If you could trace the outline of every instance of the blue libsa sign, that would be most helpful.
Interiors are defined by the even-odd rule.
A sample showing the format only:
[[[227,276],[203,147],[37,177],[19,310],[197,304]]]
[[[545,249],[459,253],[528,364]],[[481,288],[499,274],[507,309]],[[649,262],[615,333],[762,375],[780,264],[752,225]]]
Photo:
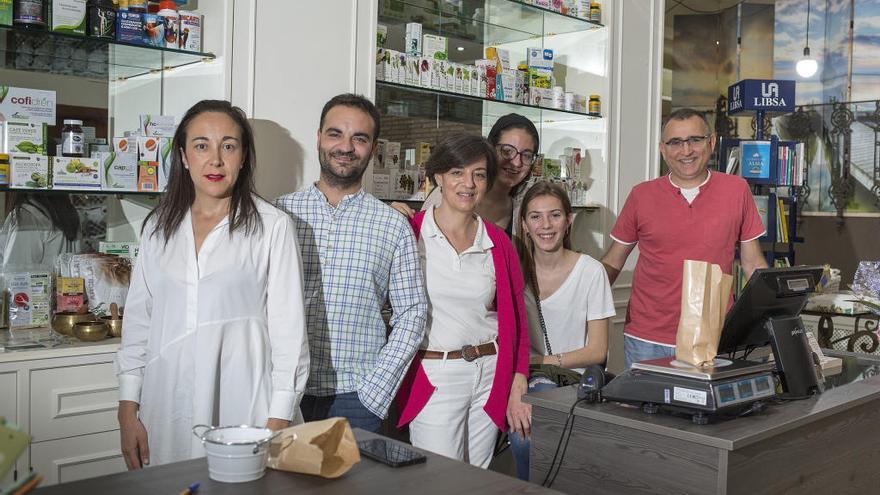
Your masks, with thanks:
[[[795,80],[768,80],[746,79],[729,86],[728,91],[728,115],[734,115],[738,113],[759,111],[787,113],[795,111]]]

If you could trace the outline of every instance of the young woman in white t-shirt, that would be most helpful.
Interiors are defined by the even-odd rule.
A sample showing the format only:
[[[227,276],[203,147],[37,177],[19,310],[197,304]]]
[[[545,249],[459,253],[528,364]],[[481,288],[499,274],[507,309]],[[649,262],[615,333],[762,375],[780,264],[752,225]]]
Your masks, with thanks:
[[[605,363],[607,354],[609,318],[615,314],[610,286],[603,264],[587,255],[571,250],[570,229],[574,216],[569,198],[563,188],[557,184],[544,181],[535,184],[526,192],[520,214],[524,237],[518,246],[526,287],[524,296],[529,324],[531,354],[530,363],[554,365],[580,372],[588,365]],[[509,438],[519,478],[529,480],[529,437],[511,432]],[[529,392],[558,386],[546,378],[532,376],[529,382]]]

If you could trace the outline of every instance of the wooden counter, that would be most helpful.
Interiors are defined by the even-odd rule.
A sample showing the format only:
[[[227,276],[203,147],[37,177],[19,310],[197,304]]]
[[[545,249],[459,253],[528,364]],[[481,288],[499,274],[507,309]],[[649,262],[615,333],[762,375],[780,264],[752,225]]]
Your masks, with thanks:
[[[880,359],[841,352],[828,353],[845,359],[843,372],[827,379],[828,389],[820,395],[804,400],[773,404],[761,413],[736,419],[715,421],[703,426],[693,424],[689,418],[665,414],[647,415],[638,408],[614,403],[579,405],[574,409],[574,426],[564,462],[553,488],[566,492],[614,493],[720,493],[873,493],[880,484],[880,386]],[[533,404],[531,479],[543,481],[557,446],[563,425],[576,398],[575,389],[561,388],[527,395],[526,401]]]
[[[206,458],[198,459],[64,484],[40,489],[35,492],[41,495],[66,494],[115,495],[177,494],[195,481],[201,484],[196,494],[210,495],[240,493],[271,494],[319,494],[323,495],[376,494],[404,494],[415,493],[422,495],[460,493],[476,493],[488,495],[537,494],[551,494],[556,492],[491,471],[477,468],[464,463],[423,451],[427,457],[426,463],[397,468],[392,468],[364,457],[347,473],[336,479],[325,479],[320,477],[267,469],[265,476],[258,480],[244,483],[221,483],[209,479]],[[380,436],[355,428],[355,437],[361,440]]]

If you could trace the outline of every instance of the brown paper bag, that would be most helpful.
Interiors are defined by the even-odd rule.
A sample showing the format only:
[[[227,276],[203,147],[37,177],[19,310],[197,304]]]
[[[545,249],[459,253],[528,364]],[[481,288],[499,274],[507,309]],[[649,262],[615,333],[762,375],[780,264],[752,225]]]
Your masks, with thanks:
[[[685,260],[683,270],[681,306],[681,314],[676,336],[676,360],[697,366],[710,366],[717,353],[717,349],[732,285],[732,276],[724,274],[719,265],[709,264],[703,261]]]
[[[326,478],[336,478],[348,471],[353,465],[360,461],[360,454],[353,433],[347,420],[339,417],[301,424],[284,429],[270,442],[267,466],[274,469],[322,476]]]

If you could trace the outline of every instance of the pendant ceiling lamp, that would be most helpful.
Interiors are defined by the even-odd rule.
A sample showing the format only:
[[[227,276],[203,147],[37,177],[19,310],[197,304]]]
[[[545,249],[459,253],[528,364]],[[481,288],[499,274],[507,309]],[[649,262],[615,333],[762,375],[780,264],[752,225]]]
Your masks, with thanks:
[[[810,55],[809,40],[810,6],[810,0],[808,0],[807,22],[806,31],[806,41],[803,53],[803,57],[796,63],[796,71],[798,75],[804,78],[812,77],[817,72],[818,66],[817,61]]]

